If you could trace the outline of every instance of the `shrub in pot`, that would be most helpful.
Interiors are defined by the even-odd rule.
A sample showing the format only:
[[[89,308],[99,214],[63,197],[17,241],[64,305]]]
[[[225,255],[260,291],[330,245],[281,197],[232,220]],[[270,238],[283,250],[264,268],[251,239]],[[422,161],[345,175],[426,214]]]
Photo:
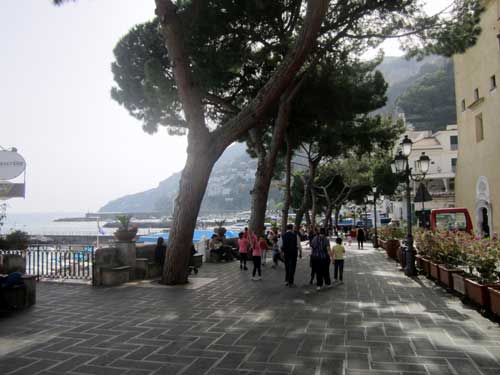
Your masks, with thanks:
[[[132,241],[136,237],[138,228],[135,226],[131,226],[131,215],[120,215],[115,217],[117,222],[118,222],[119,226],[117,230],[114,233],[115,238],[119,241]]]
[[[421,268],[423,272],[426,276],[430,276],[430,265],[431,255],[435,247],[436,249],[436,238],[434,232],[427,230],[417,230],[415,234],[415,246],[417,249],[417,253]]]
[[[463,270],[458,267],[465,263],[465,253],[463,244],[467,243],[470,239],[470,235],[464,232],[459,232],[441,231],[435,233],[436,241],[435,259],[438,264],[438,273],[437,277],[439,282],[449,288],[453,288],[453,273],[463,273]]]
[[[467,258],[468,264],[478,272],[479,277],[467,277],[465,280],[466,292],[468,297],[475,302],[480,305],[488,308],[490,304],[490,295],[488,287],[492,287],[494,289],[499,286],[498,282],[497,265],[499,261],[500,251],[500,241],[495,238],[493,239],[478,239],[471,241],[467,244],[468,254]]]
[[[380,229],[379,235],[384,242],[385,240],[385,249],[388,257],[392,258],[396,258],[398,254],[398,251],[400,247],[400,241],[404,236],[404,232],[402,228],[395,226],[388,226]]]

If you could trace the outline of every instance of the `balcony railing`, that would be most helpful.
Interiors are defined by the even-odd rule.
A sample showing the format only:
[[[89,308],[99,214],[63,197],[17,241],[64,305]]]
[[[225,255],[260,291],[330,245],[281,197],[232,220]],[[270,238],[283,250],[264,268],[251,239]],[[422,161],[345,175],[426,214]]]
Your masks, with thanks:
[[[88,246],[84,245],[78,246],[73,245],[62,247],[55,247],[44,245],[33,245],[25,250],[0,250],[0,254],[14,254],[22,256],[25,260],[27,274],[34,275],[39,279],[47,278],[48,279],[76,279],[92,281],[93,277],[94,251],[94,246]]]

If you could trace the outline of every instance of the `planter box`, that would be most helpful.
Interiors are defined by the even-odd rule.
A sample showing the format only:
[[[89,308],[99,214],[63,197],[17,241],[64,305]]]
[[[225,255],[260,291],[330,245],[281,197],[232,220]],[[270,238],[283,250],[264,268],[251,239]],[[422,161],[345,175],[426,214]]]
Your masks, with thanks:
[[[490,308],[490,297],[488,287],[494,287],[499,284],[482,284],[476,280],[469,278],[465,278],[465,282],[466,294],[469,298],[477,304],[485,308]]]
[[[383,248],[384,250],[386,247],[386,241],[379,239],[378,238],[379,247]]]
[[[435,263],[431,261],[430,262],[430,272],[429,274],[432,279],[439,280],[439,264]]]
[[[419,270],[422,270],[423,268],[423,260],[422,255],[417,254],[415,257],[416,261],[416,265]]]
[[[453,287],[453,276],[452,278],[453,273],[463,273],[464,271],[460,269],[450,269],[448,268],[444,265],[439,265],[439,282],[446,286],[448,288],[452,289]]]
[[[429,276],[430,274],[430,261],[428,258],[424,257],[421,258],[422,267],[422,271],[425,276]]]
[[[462,273],[454,273],[452,274],[453,284],[453,290],[464,296],[466,295],[465,280],[464,274]]]
[[[491,310],[495,315],[500,316],[500,285],[492,287],[488,287],[489,296],[490,300],[490,304]]]
[[[385,245],[386,245],[385,249],[388,257],[392,258],[396,258],[398,254],[398,251],[400,247],[400,243],[399,240],[388,240]]]

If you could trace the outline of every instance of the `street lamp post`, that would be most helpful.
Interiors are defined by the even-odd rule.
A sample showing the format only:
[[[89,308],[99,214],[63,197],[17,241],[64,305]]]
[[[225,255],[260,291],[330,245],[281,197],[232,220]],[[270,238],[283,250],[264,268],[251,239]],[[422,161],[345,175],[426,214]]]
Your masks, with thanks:
[[[368,199],[372,201],[374,206],[374,214],[373,218],[374,232],[374,248],[378,248],[378,239],[377,220],[378,222],[377,215],[377,198],[382,198],[383,200],[383,197],[378,190],[377,187],[372,187],[372,189],[373,195],[368,195]]]
[[[415,167],[417,173],[412,173],[413,168],[410,168],[409,163],[409,155],[411,154],[413,142],[406,135],[401,144],[401,149],[391,165],[391,167],[394,173],[401,174],[405,179],[406,184],[407,214],[407,235],[406,242],[407,246],[405,275],[410,276],[416,276],[415,259],[415,255],[413,246],[412,225],[411,194],[411,187],[410,185],[412,180],[418,182],[424,180],[430,166],[430,158],[423,153],[417,161]]]

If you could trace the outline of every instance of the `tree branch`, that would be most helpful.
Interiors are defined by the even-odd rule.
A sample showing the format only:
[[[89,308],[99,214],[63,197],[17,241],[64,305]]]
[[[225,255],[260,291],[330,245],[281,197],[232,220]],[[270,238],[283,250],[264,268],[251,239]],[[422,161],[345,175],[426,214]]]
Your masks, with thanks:
[[[278,68],[269,80],[250,103],[236,116],[214,132],[218,143],[218,148],[224,149],[236,139],[242,135],[257,123],[276,102],[280,97],[285,88],[288,86],[302,66],[312,48],[316,44],[316,40],[329,4],[329,0],[308,0],[307,12],[303,27],[294,45]]]
[[[179,94],[187,124],[190,131],[190,136],[211,137],[206,125],[201,93],[199,88],[193,77],[190,66],[188,55],[185,49],[185,42],[183,38],[183,31],[177,7],[169,0],[155,0],[156,6],[156,13],[159,18],[163,35],[165,39],[165,44],[168,51]]]

